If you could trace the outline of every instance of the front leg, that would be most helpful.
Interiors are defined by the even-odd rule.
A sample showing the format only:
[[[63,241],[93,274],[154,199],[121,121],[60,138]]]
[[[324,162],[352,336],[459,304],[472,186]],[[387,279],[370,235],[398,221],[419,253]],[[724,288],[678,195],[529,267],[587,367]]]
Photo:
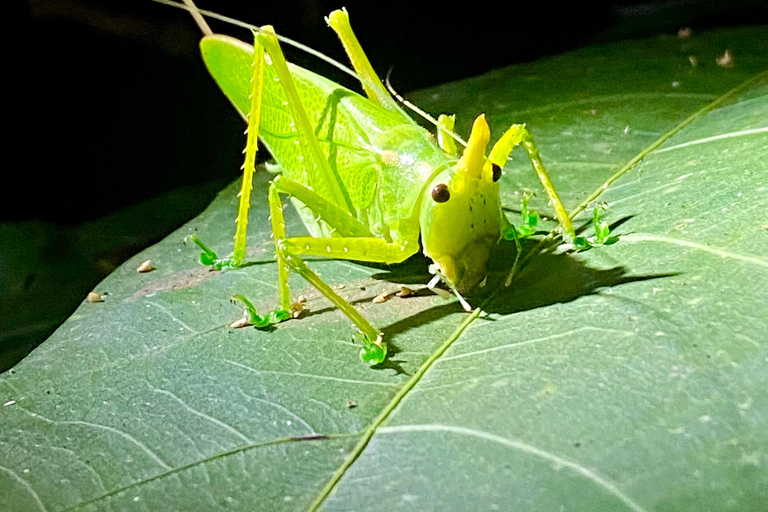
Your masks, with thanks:
[[[493,147],[489,159],[494,164],[503,167],[513,149],[521,144],[526,151],[533,167],[554,209],[555,216],[559,224],[561,233],[566,242],[571,243],[575,237],[575,232],[571,220],[554,187],[539,154],[539,150],[525,124],[515,124],[510,127]]]

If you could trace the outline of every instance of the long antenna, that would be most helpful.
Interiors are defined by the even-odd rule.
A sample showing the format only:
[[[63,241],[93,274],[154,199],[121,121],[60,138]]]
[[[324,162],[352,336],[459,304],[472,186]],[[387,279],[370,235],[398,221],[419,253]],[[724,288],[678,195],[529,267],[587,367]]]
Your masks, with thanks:
[[[256,32],[262,32],[261,27],[210,11],[198,9],[191,0],[184,0],[183,4],[173,0],[152,0],[154,2],[180,9],[185,10],[191,13],[201,30],[207,35],[212,35],[213,32],[205,21],[203,17],[214,19],[236,26]],[[279,41],[305,52],[329,64],[359,81],[363,79],[353,70],[341,63],[310,47],[292,39],[278,34],[270,34],[276,37]]]
[[[188,11],[191,15],[201,30],[206,35],[213,35],[214,33],[206,21],[205,17],[217,20],[256,32],[262,32],[261,27],[210,11],[199,9],[192,0],[185,0],[181,3],[173,0],[152,0],[157,3]],[[329,64],[362,83],[364,79],[353,70],[341,63],[310,47],[292,39],[278,34],[272,34],[281,42],[305,52]],[[390,80],[391,68],[385,80],[386,87],[393,97],[407,108],[438,128],[439,124],[434,117],[403,97],[392,87]],[[466,142],[454,132],[440,128],[463,146],[466,147]]]
[[[213,32],[210,27],[207,23],[197,7],[192,0],[183,0],[185,5],[195,21],[198,25],[202,32],[207,36],[213,35]]]
[[[386,75],[385,82],[386,87],[392,96],[406,107],[418,115],[449,135],[463,146],[466,147],[467,143],[459,136],[455,133],[440,126],[435,118],[399,94],[390,83],[390,77],[393,70],[391,67]]]

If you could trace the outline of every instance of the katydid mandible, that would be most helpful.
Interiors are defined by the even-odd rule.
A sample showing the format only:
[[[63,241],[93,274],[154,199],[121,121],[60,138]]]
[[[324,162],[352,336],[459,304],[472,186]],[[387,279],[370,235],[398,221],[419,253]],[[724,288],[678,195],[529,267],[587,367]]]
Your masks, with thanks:
[[[476,117],[464,149],[460,154],[452,137],[454,117],[442,115],[438,118],[436,139],[406,114],[375,73],[352,30],[346,10],[334,10],[325,20],[339,37],[367,97],[362,96],[312,72],[286,62],[274,30],[269,26],[254,28],[255,45],[212,33],[191,0],[184,0],[206,35],[200,43],[203,59],[214,79],[248,124],[243,179],[233,255],[220,259],[195,238],[204,251],[202,261],[217,268],[242,266],[245,258],[247,220],[258,137],[277,163],[281,172],[270,183],[268,198],[277,261],[279,308],[265,317],[259,317],[248,301],[238,296],[250,310],[254,324],[276,323],[290,318],[291,301],[287,275],[292,271],[303,277],[347,316],[364,335],[360,357],[373,366],[386,359],[386,344],[381,334],[352,306],[308,268],[302,258],[308,256],[390,264],[402,262],[420,250],[432,260],[433,286],[441,279],[466,304],[460,294],[479,285],[485,279],[490,251],[501,239],[517,240],[518,234],[501,209],[498,182],[511,151],[520,144],[524,148],[555,212],[561,237],[568,243],[576,240],[572,223],[549,177],[531,135],[523,124],[513,124],[487,153],[491,135],[485,115]],[[281,195],[291,198],[311,236],[290,236],[286,233]]]

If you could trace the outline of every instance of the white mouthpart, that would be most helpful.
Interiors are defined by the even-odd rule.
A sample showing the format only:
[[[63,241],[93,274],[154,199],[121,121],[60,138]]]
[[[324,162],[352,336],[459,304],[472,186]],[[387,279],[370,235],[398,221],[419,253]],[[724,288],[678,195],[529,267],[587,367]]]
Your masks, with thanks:
[[[453,285],[438,272],[428,283],[427,287],[434,292],[444,298],[449,298],[450,296],[446,291],[435,287],[440,282],[441,278],[456,296],[465,311],[469,312],[473,310],[468,302],[467,302]]]
[[[435,293],[440,296],[444,299],[450,299],[450,293],[443,289],[436,287],[440,280],[441,279],[439,274],[437,274],[428,282],[427,287]]]
[[[454,290],[453,290],[464,310],[468,312],[472,311],[472,307],[470,305],[461,295],[455,288]]]

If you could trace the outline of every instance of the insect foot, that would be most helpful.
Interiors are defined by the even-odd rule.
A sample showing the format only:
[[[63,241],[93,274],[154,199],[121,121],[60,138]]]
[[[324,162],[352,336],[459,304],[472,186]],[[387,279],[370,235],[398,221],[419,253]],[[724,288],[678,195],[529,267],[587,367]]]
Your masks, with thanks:
[[[199,261],[204,265],[211,267],[211,270],[218,270],[238,268],[242,266],[242,263],[235,260],[235,258],[231,256],[226,258],[219,258],[216,252],[209,248],[196,234],[193,233],[184,238],[184,243],[191,242],[195,243],[203,251],[200,255]]]
[[[362,345],[359,354],[362,361],[372,366],[378,365],[386,359],[387,353],[387,347],[383,340],[383,336],[380,332],[375,341],[371,341],[361,332],[358,333],[363,337]]]
[[[597,247],[611,245],[619,241],[619,235],[611,235],[611,231],[607,222],[600,217],[600,213],[608,207],[604,204],[596,205],[593,211],[593,218],[592,223],[595,231],[595,235],[591,237],[576,237],[573,242],[573,246],[580,251],[585,251]]]
[[[529,209],[528,205],[530,197],[530,193],[524,193],[522,198],[521,213],[522,222],[517,231],[518,237],[525,238],[535,234],[537,234],[537,225],[540,217],[538,213]]]
[[[289,311],[277,309],[265,315],[258,315],[256,308],[247,298],[240,294],[237,294],[231,297],[231,302],[234,304],[240,303],[243,308],[245,323],[241,319],[233,324],[234,327],[243,327],[247,325],[251,325],[261,329],[267,328],[270,326],[292,318],[292,313]]]

